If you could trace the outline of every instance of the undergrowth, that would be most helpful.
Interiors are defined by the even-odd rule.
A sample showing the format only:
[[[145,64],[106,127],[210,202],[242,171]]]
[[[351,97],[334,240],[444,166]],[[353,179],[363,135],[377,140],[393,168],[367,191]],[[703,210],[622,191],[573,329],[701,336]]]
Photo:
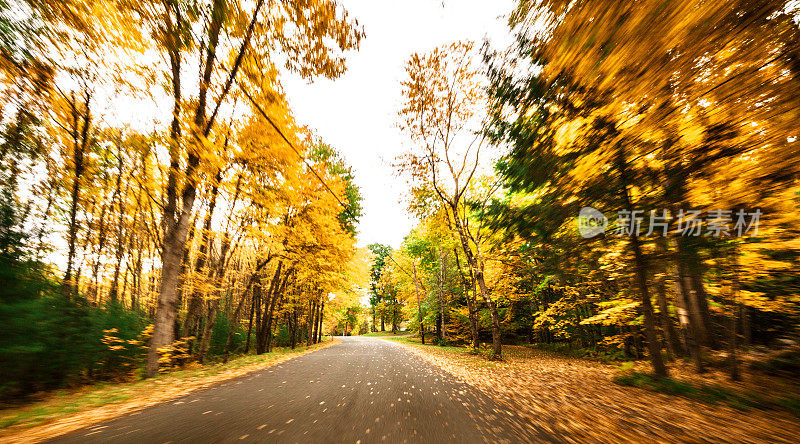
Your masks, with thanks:
[[[675,396],[679,396],[711,404],[724,404],[737,409],[745,411],[754,408],[768,410],[780,409],[787,410],[796,416],[800,417],[800,398],[794,397],[787,397],[769,398],[754,392],[746,392],[709,384],[694,384],[669,378],[657,378],[649,374],[632,371],[628,371],[629,365],[621,366],[622,373],[614,377],[613,381],[619,385],[637,387],[643,389]]]

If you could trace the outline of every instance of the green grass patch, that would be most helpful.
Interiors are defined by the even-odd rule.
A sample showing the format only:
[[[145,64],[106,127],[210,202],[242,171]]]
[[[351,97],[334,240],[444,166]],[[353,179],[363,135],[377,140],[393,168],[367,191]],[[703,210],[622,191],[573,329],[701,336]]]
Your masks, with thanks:
[[[410,334],[410,332],[401,332],[393,333],[390,331],[386,331],[384,332],[371,332],[363,334],[357,336],[366,337],[391,337]]]
[[[433,347],[437,349],[442,350],[448,351],[456,353],[467,353],[471,350],[469,348],[461,346],[454,346],[450,345],[440,346],[436,344],[431,341],[427,340],[425,344],[422,344],[420,338],[417,336],[406,336],[404,337],[390,337],[386,338],[394,341],[408,344],[417,345],[423,345],[427,347]]]
[[[737,409],[745,411],[754,408],[768,410],[773,410],[777,409],[786,410],[797,416],[800,416],[800,398],[790,397],[766,398],[758,393],[739,391],[724,387],[706,384],[694,384],[669,378],[657,378],[645,373],[627,371],[626,366],[621,366],[623,372],[613,378],[614,383],[624,386],[630,386],[661,393],[688,398],[711,404],[724,404]]]
[[[621,349],[613,348],[606,348],[597,346],[592,348],[579,347],[569,343],[535,343],[526,346],[539,350],[547,351],[564,357],[584,359],[604,362],[605,363],[631,361],[637,360],[632,356],[627,356]]]
[[[487,348],[483,349],[475,350],[470,347],[450,345],[441,346],[428,341],[423,345],[419,337],[417,335],[412,337],[398,337],[384,338],[386,339],[407,344],[426,347],[434,350],[438,350],[447,353],[458,355],[466,355],[481,356],[487,360],[483,361],[477,361],[476,365],[489,368],[493,367],[497,364],[491,359],[491,349]]]

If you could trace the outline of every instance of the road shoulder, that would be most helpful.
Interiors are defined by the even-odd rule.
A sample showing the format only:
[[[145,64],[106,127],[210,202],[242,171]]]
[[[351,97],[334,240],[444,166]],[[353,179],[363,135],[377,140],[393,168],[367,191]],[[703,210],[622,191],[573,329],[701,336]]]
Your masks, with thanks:
[[[12,425],[5,425],[0,434],[0,441],[20,443],[38,442],[74,431],[90,425],[136,412],[151,406],[172,400],[179,397],[277,365],[300,356],[338,344],[341,340],[334,338],[328,341],[312,346],[260,355],[249,355],[235,359],[226,364],[213,364],[194,369],[171,372],[152,379],[124,383],[87,387],[71,392],[54,393],[47,398],[22,407],[0,412],[0,424],[18,421]]]
[[[612,441],[669,442],[795,442],[800,433],[800,420],[786,412],[754,410],[742,411],[723,405],[713,405],[635,388],[619,386],[611,381],[617,369],[597,362],[559,357],[544,353],[525,358],[509,357],[499,362],[489,361],[480,356],[470,355],[465,348],[430,346],[389,339],[491,397],[511,411],[521,412],[532,428],[546,431],[558,440],[585,442]]]

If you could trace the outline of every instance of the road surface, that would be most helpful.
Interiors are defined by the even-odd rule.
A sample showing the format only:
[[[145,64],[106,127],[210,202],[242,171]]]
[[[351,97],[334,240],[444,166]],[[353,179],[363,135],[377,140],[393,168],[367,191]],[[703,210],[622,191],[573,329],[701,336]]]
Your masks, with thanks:
[[[298,443],[457,442],[461,443],[550,441],[532,430],[512,413],[491,399],[393,342],[376,338],[346,337],[340,343],[150,408],[56,438],[54,443],[91,443],[95,442],[136,443],[277,442]]]

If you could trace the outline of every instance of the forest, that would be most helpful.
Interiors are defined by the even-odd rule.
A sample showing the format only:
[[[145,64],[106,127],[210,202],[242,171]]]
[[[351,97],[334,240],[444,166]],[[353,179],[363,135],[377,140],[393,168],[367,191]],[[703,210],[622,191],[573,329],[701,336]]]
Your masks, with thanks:
[[[403,144],[389,161],[413,227],[399,244],[365,241],[360,237],[367,208],[353,159],[296,115],[283,84],[289,74],[308,82],[331,82],[346,76],[350,60],[369,40],[363,24],[338,0],[113,0],[0,0],[0,403],[95,383],[149,380],[182,369],[313,346],[332,336],[355,336],[378,332],[402,333],[423,343],[456,347],[495,365],[518,346],[608,362],[647,361],[649,376],[664,381],[681,362],[700,375],[716,369],[735,382],[750,370],[796,378],[800,371],[800,94],[800,3],[771,0],[690,1],[516,0],[503,21],[510,44],[464,38],[413,51],[405,58],[394,88],[401,99],[392,117]]]
[[[668,361],[688,359],[699,374],[710,364],[724,366],[734,380],[739,378],[742,363],[792,373],[798,370],[797,328],[799,319],[798,157],[797,126],[800,47],[797,10],[783,3],[739,1],[714,3],[641,1],[634,6],[604,2],[521,1],[509,22],[516,42],[508,49],[464,40],[413,55],[407,62],[397,123],[413,147],[395,159],[396,171],[409,185],[407,205],[420,221],[399,248],[373,243],[369,315],[373,330],[385,331],[405,322],[423,341],[490,349],[488,357],[502,360],[504,344],[528,344],[608,359],[649,359],[655,376],[668,376]]]
[[[272,348],[320,342],[324,316],[337,308],[328,295],[350,292],[362,259],[355,247],[355,228],[361,213],[361,198],[349,166],[336,150],[292,117],[277,76],[277,63],[309,79],[342,75],[347,52],[357,49],[364,31],[332,1],[231,3],[223,0],[204,2],[159,2],[2,1],[2,143],[0,228],[0,396],[7,398],[89,381],[140,375],[149,377],[190,362],[226,359],[232,354],[269,352]],[[152,102],[162,104],[152,118],[130,119],[131,110],[143,111]]]

